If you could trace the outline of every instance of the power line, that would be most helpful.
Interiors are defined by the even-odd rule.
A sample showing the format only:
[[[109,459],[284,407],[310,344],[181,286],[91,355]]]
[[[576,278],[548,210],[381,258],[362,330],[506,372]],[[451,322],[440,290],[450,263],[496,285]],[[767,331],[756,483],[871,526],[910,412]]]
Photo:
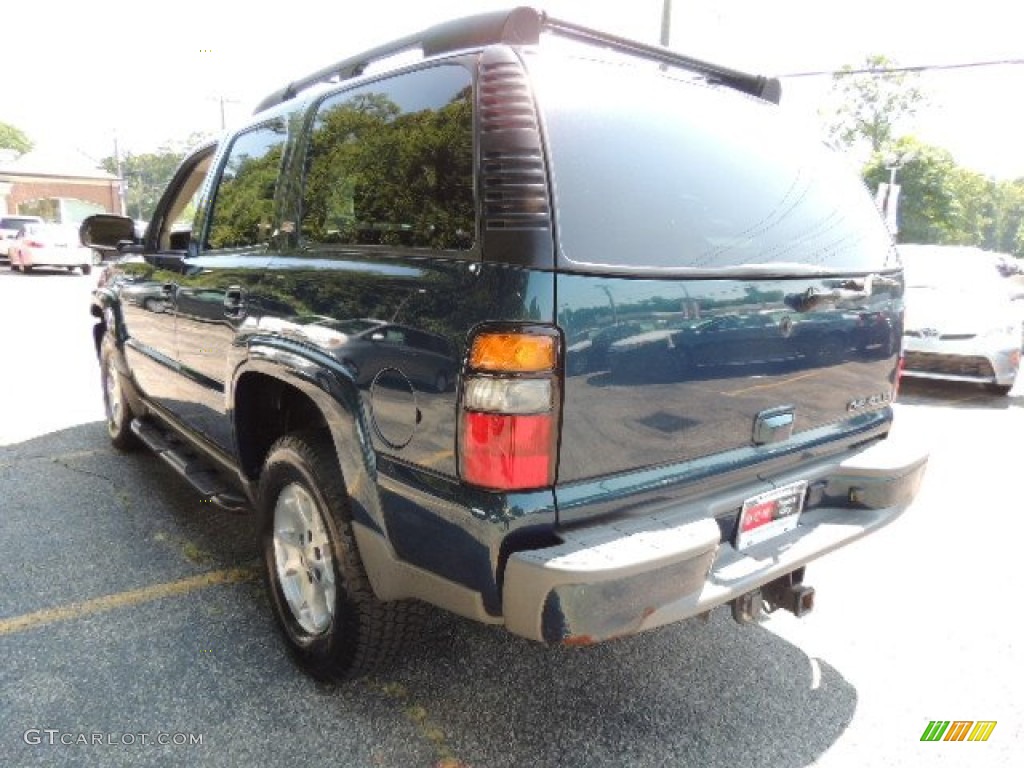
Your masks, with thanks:
[[[1024,59],[1003,59],[999,60],[945,64],[935,64],[899,67],[884,67],[800,72],[778,75],[782,78],[791,78],[825,76],[841,76],[865,74],[878,75],[905,73],[918,73],[936,70],[948,70],[1000,66],[1024,65]]]

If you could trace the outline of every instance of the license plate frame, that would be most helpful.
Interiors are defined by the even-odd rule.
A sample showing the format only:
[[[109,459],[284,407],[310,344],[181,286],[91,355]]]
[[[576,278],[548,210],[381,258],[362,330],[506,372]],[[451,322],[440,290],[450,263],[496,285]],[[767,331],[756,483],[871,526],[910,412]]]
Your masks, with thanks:
[[[797,527],[802,512],[808,483],[804,479],[751,497],[744,501],[737,523],[734,548],[741,552],[756,545],[778,537],[793,530]]]

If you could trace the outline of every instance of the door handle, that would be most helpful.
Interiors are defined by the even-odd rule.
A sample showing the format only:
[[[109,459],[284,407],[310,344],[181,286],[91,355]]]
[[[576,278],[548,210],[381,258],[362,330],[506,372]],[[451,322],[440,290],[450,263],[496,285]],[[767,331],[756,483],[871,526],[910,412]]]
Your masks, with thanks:
[[[245,294],[242,288],[238,287],[227,288],[224,297],[223,304],[225,316],[234,319],[240,319],[244,317],[246,313],[246,309]]]

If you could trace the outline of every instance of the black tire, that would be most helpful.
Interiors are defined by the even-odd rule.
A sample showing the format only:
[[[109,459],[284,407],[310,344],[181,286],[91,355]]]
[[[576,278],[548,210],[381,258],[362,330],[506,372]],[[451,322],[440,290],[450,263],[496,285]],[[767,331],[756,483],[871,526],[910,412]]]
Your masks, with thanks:
[[[92,264],[81,265],[80,269],[83,275],[86,276],[90,275],[92,270]]]
[[[111,364],[109,348],[104,347],[101,352],[100,362],[101,384],[103,392],[107,432],[113,446],[120,451],[129,451],[139,447],[139,441],[130,428],[134,414],[125,396],[121,376]]]
[[[356,547],[348,501],[334,448],[327,431],[297,433],[280,438],[270,449],[259,482],[260,540],[266,585],[276,622],[296,663],[318,680],[339,680],[355,677],[385,665],[397,656],[407,637],[414,633],[423,607],[410,601],[380,602],[374,595]],[[291,561],[292,580],[288,580],[286,561]],[[321,611],[312,610],[314,602]]]
[[[1012,385],[1000,385],[991,383],[985,385],[987,391],[998,396],[1008,396],[1012,389]]]

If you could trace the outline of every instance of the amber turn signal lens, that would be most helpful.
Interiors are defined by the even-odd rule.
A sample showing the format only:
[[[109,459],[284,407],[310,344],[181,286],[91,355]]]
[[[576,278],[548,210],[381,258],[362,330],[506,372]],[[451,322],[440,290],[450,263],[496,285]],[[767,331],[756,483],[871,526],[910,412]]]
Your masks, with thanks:
[[[479,335],[474,339],[470,353],[470,365],[473,369],[494,372],[532,372],[553,370],[556,365],[556,339],[550,336],[510,333],[485,333]]]

